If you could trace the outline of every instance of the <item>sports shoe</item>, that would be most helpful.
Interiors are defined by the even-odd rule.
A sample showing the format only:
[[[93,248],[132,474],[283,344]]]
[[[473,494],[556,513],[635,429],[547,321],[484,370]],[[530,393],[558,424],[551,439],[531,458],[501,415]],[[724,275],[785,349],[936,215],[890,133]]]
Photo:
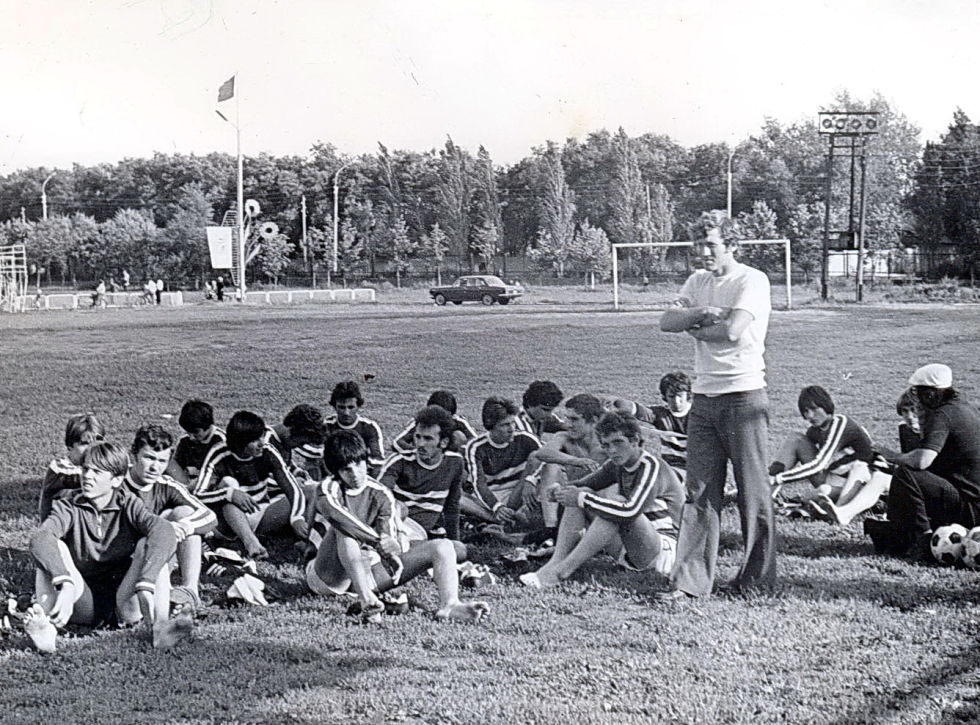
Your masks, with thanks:
[[[407,613],[410,608],[408,597],[404,592],[398,593],[390,591],[381,595],[381,600],[384,607],[385,614],[392,615],[399,615]]]
[[[663,603],[683,603],[692,601],[698,598],[694,595],[690,594],[679,589],[670,589],[670,590],[654,593],[654,600]]]
[[[467,588],[476,588],[495,583],[496,579],[487,566],[482,564],[476,564],[472,562],[463,562],[457,566],[459,573],[459,580],[460,586]]]
[[[527,554],[528,557],[533,558],[543,558],[551,556],[554,552],[555,548],[555,544],[552,539],[548,539],[537,546],[530,548]]]
[[[362,623],[371,624],[377,624],[381,622],[385,613],[385,606],[382,602],[378,602],[363,608],[362,609],[360,614]]]
[[[830,509],[833,505],[829,498],[822,494],[818,494],[817,496],[808,500],[806,506],[810,512],[813,518],[823,521],[828,521],[830,518]]]

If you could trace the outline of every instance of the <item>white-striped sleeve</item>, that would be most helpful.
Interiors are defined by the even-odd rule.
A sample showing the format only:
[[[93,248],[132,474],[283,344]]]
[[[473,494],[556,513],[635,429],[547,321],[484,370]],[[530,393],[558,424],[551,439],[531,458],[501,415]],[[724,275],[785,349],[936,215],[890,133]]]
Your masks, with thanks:
[[[324,482],[320,489],[321,494],[317,502],[317,511],[325,517],[345,535],[365,543],[374,544],[380,539],[378,532],[363,522],[341,503],[334,493],[333,488],[337,484],[333,482]]]
[[[227,491],[219,486],[220,482],[217,478],[215,471],[217,464],[230,453],[224,446],[216,445],[210,449],[205,458],[196,484],[193,489],[193,494],[202,502],[206,504],[215,504],[227,499]]]
[[[817,452],[813,460],[801,463],[790,469],[776,475],[776,483],[787,483],[808,478],[827,469],[832,461],[834,453],[839,447],[847,422],[846,415],[834,415],[831,422],[831,426],[824,444]]]
[[[393,453],[410,453],[414,448],[410,443],[414,443],[411,437],[415,427],[414,419],[393,439],[392,444]],[[409,445],[406,444],[405,438],[408,437],[408,441]]]
[[[213,527],[217,522],[215,513],[189,492],[185,486],[171,479],[166,479],[161,482],[172,489],[171,494],[182,505],[191,508],[193,512],[178,521],[190,527],[190,533],[200,535],[205,533]]]
[[[643,467],[639,482],[635,487],[629,499],[624,502],[608,499],[589,492],[580,493],[580,501],[581,507],[592,511],[604,518],[626,520],[633,519],[641,513],[645,502],[655,485],[659,472],[659,462],[656,458],[643,456],[640,463]]]
[[[298,484],[289,467],[276,447],[270,443],[265,446],[265,451],[271,453],[274,465],[279,470],[273,472],[273,476],[285,495],[290,501],[290,522],[294,525],[299,521],[305,521],[306,500],[303,490]]]

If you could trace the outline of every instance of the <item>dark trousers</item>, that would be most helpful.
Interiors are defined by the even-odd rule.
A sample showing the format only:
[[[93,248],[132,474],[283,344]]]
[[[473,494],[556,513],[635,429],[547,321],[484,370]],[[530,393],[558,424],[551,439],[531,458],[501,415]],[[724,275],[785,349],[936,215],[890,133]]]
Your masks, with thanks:
[[[971,528],[978,524],[977,505],[964,498],[952,482],[928,471],[916,470],[901,464],[893,475],[887,501],[887,515],[899,534],[907,536],[910,545],[938,527],[955,523]]]
[[[768,473],[768,398],[765,389],[714,396],[695,394],[688,422],[687,500],[683,508],[676,561],[671,576],[673,586],[691,595],[701,596],[711,593],[716,567],[727,464],[731,461],[738,490],[737,499],[740,513],[744,551],[743,563],[733,584],[740,588],[769,587],[774,584],[776,572],[775,524]]]

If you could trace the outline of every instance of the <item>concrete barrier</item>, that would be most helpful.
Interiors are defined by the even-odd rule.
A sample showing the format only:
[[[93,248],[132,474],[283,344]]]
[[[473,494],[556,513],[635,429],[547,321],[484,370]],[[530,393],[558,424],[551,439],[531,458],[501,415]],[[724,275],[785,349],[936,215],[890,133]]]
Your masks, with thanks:
[[[29,295],[22,299],[22,310],[50,310],[83,309],[92,307],[93,292],[83,292],[81,293],[61,293],[42,295],[39,300],[33,295]],[[114,292],[105,294],[106,307],[132,307],[144,304],[142,292]],[[184,305],[182,291],[161,293],[160,306],[175,307]]]
[[[311,302],[376,302],[376,294],[374,289],[368,288],[288,290],[254,291],[246,292],[246,302],[250,304],[291,304]]]
[[[345,302],[376,303],[376,291],[371,288],[340,288],[334,289],[289,290],[250,291],[246,293],[246,303],[253,304],[284,305],[283,304]],[[36,304],[34,295],[27,295],[21,302],[23,310],[41,309],[47,310],[84,309],[92,307],[92,292],[44,294]],[[143,293],[139,291],[111,292],[105,294],[106,306],[116,308],[122,307],[151,306],[150,302],[144,302]],[[176,307],[184,304],[182,291],[161,293],[160,306]],[[226,296],[226,302],[234,303],[234,299]]]

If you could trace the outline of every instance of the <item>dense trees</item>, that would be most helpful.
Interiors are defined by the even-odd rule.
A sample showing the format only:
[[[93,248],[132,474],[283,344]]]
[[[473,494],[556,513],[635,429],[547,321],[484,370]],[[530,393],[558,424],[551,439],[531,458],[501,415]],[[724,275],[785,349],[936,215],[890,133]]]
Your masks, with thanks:
[[[815,120],[784,124],[769,118],[757,133],[735,145],[713,143],[686,149],[663,135],[600,131],[562,143],[548,142],[508,168],[498,167],[482,145],[474,154],[447,138],[442,148],[423,151],[395,150],[379,144],[377,153],[343,158],[330,144],[316,143],[306,157],[261,155],[245,158],[245,195],[262,203],[261,221],[275,221],[282,235],[265,243],[249,269],[256,279],[276,280],[286,273],[332,273],[334,241],[334,182],[339,190],[338,274],[389,274],[399,282],[404,275],[500,269],[503,255],[525,255],[530,263],[555,276],[607,275],[611,242],[685,240],[692,220],[705,208],[725,208],[729,162],[733,172],[733,211],[745,236],[786,236],[792,240],[796,266],[808,276],[818,271],[826,188],[826,138],[818,135]],[[41,220],[40,188],[51,169],[23,169],[0,179],[0,243],[25,242],[31,262],[47,281],[99,278],[127,269],[134,277],[161,276],[177,284],[196,284],[211,272],[203,226],[219,223],[235,200],[235,159],[225,154],[157,154],[151,157],[56,171],[47,186],[49,220]],[[882,133],[869,141],[867,243],[870,249],[884,250],[914,246],[948,263],[951,271],[969,271],[980,259],[980,129],[958,110],[946,135],[920,149],[917,129],[878,95],[865,102],[841,93],[827,107],[880,112]],[[846,161],[836,162],[831,227],[846,229],[849,191]],[[659,251],[629,254],[629,267],[638,273],[661,269],[668,255]],[[302,198],[306,197],[307,248],[302,249]],[[751,253],[765,266],[777,255],[761,251]]]

